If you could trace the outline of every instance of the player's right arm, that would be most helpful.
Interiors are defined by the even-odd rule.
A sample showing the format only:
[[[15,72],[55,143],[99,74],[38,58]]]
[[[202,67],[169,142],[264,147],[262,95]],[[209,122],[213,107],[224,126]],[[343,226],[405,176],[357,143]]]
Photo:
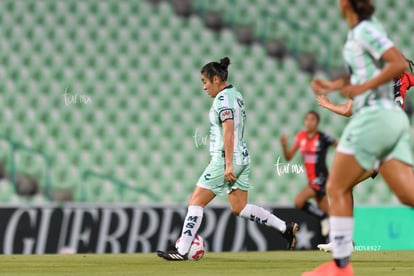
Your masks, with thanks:
[[[288,138],[286,134],[282,135],[281,139],[280,139],[282,147],[285,160],[290,161],[298,150],[298,146],[297,143],[293,143],[289,149],[287,146],[287,142]]]
[[[227,181],[230,182],[237,180],[237,178],[234,173],[233,164],[234,139],[234,124],[233,115],[226,115],[228,117],[222,122],[223,132],[223,136],[225,167],[225,172],[224,176]],[[227,110],[224,112],[228,111],[230,114],[230,110]],[[219,117],[221,118],[225,115]]]
[[[311,87],[316,94],[323,95],[332,92],[332,91],[339,90],[350,84],[350,75],[346,75],[337,79],[329,81],[329,80],[314,79],[311,83]]]
[[[352,114],[353,101],[352,99],[348,99],[347,103],[341,104],[335,104],[330,101],[325,95],[319,95],[321,96],[317,96],[317,101],[319,105],[335,113],[343,116],[350,117]]]

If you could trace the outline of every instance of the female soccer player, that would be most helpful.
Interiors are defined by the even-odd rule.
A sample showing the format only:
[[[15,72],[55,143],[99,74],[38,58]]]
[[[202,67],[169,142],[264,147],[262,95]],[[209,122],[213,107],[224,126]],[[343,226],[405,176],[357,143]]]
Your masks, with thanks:
[[[231,85],[227,81],[230,59],[226,57],[217,62],[210,62],[201,69],[201,80],[203,84],[203,88],[214,100],[209,113],[210,127],[210,147],[211,161],[200,177],[189,201],[188,209],[177,248],[171,251],[157,251],[158,256],[167,260],[175,260],[179,261],[188,259],[188,252],[192,242],[201,224],[203,215],[203,208],[218,195],[222,195],[226,190],[232,212],[237,216],[277,229],[288,242],[288,248],[293,249],[296,242],[296,234],[299,229],[299,225],[293,222],[287,223],[259,206],[247,203],[249,185],[250,159],[244,136],[246,113],[245,106],[242,95]]]
[[[414,64],[411,60],[407,59],[406,60],[409,66],[410,70],[403,73],[396,79],[394,79],[394,90],[393,88],[394,96],[394,102],[403,108],[404,108],[405,99],[407,90],[414,86],[414,82],[413,67]],[[344,104],[335,104],[330,101],[325,95],[320,95],[316,97],[319,105],[333,112],[343,116],[350,117],[352,114],[353,101],[350,99]],[[319,244],[318,247],[319,249],[327,252],[332,251],[332,242],[327,244]],[[372,175],[370,171],[364,178],[357,181],[357,183],[361,182],[367,178],[371,176],[373,179],[378,174],[374,171]]]
[[[312,86],[317,93],[324,94],[336,90],[340,90],[342,95],[353,99],[352,118],[344,130],[337,148],[327,185],[327,192],[329,197],[330,231],[330,239],[332,243],[332,253],[334,261],[322,265],[314,270],[302,275],[353,275],[353,270],[349,260],[352,253],[353,215],[352,188],[356,185],[358,179],[379,164],[379,171],[391,189],[404,204],[414,206],[414,176],[412,167],[413,163],[409,141],[409,123],[408,118],[401,108],[394,104],[392,92],[392,81],[405,71],[407,65],[403,56],[388,38],[382,26],[374,19],[370,19],[375,9],[370,0],[340,0],[339,5],[341,13],[349,25],[350,29],[343,51],[344,58],[349,69],[349,74],[336,80],[330,81],[314,80]]]
[[[329,232],[328,209],[328,204],[326,195],[325,186],[328,175],[328,170],[326,164],[326,156],[329,146],[336,147],[337,141],[333,138],[319,131],[318,128],[320,117],[316,111],[309,111],[304,118],[305,129],[297,133],[292,144],[288,150],[287,144],[287,135],[281,136],[281,143],[285,159],[288,161],[292,159],[299,148],[305,166],[308,182],[308,186],[304,187],[296,196],[294,200],[295,207],[303,210],[317,217],[321,223],[321,232],[323,236],[327,236]],[[316,207],[308,201],[312,198],[314,198],[318,206]]]

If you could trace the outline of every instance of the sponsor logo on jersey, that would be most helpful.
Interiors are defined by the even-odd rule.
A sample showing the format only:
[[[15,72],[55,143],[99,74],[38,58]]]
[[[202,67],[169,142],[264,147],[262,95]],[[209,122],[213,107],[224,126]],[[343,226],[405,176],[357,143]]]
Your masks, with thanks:
[[[242,99],[241,98],[237,98],[237,102],[239,106],[239,107],[243,107],[244,105],[244,103]]]

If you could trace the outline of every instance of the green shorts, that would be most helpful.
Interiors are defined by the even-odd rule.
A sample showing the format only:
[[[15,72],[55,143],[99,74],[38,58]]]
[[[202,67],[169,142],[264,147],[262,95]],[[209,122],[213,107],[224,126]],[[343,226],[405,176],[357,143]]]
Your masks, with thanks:
[[[209,164],[200,177],[196,185],[203,188],[209,189],[216,195],[223,195],[223,190],[226,189],[226,192],[229,193],[234,189],[238,189],[246,191],[251,189],[249,182],[250,164],[244,165],[237,165],[233,164],[234,173],[237,177],[237,180],[233,182],[229,182],[225,180],[224,176],[225,168],[225,164],[219,160],[212,160]]]
[[[410,127],[408,118],[402,109],[398,108],[386,109],[371,108],[367,107],[352,116],[351,120],[346,127],[342,135],[336,151],[346,154],[354,155],[354,156],[364,170],[377,169],[381,162],[394,158],[399,160],[412,166],[413,162],[410,145]]]

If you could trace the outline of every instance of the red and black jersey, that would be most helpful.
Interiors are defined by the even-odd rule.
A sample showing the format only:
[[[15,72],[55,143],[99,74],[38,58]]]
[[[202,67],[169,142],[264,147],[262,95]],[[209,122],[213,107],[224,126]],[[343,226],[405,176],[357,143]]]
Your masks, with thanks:
[[[307,175],[308,180],[308,184],[315,190],[319,191],[325,183],[328,175],[328,170],[326,164],[326,157],[328,148],[335,143],[335,139],[323,133],[318,131],[313,137],[309,139],[307,135],[306,131],[301,131],[297,133],[293,142],[293,145],[298,147],[301,152]]]
[[[406,95],[407,90],[411,87],[414,86],[414,75],[410,73],[406,72],[404,72],[398,79],[394,81],[394,100],[401,105],[402,108],[404,108],[404,102]],[[398,100],[402,98],[402,101]]]

